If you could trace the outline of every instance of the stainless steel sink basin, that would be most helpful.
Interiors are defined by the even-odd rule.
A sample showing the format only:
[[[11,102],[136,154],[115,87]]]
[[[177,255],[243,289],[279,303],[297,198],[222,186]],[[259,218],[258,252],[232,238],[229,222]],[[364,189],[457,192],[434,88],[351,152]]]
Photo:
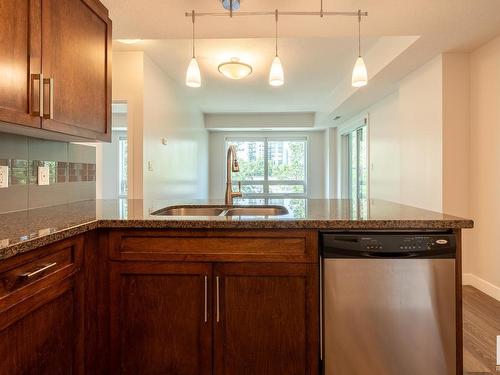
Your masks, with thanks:
[[[171,207],[167,207],[156,211],[152,213],[152,215],[165,216],[219,216],[226,210],[222,207],[204,206],[173,206]]]
[[[217,206],[191,206],[188,205],[184,206],[174,206],[163,208],[151,213],[151,215],[160,216],[276,216],[288,214],[288,210],[282,206],[233,206],[229,207]]]
[[[280,206],[262,206],[258,207],[237,207],[228,209],[226,216],[277,216],[284,215],[288,214],[288,210],[284,207]]]

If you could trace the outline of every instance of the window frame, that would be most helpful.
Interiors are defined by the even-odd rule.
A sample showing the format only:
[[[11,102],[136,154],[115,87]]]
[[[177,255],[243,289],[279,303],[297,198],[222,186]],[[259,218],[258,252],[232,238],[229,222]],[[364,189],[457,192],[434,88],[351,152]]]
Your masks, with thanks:
[[[224,138],[225,152],[227,153],[228,147],[230,142],[264,142],[264,180],[251,180],[241,181],[241,186],[250,185],[261,185],[263,188],[263,193],[244,193],[244,198],[253,199],[283,199],[304,198],[308,198],[308,181],[309,159],[309,136],[268,136],[264,137],[258,136],[228,136]],[[300,141],[305,142],[304,163],[304,180],[269,180],[269,146],[269,142],[275,142],[277,141]],[[303,186],[303,193],[270,193],[269,187],[273,185],[286,185],[293,186],[298,185]]]
[[[118,198],[127,198],[129,192],[129,188],[128,183],[129,182],[128,175],[128,149],[129,145],[128,138],[126,134],[119,134],[117,139],[118,143],[118,161]],[[125,141],[127,150],[127,166],[126,170],[127,176],[123,176],[123,169],[124,169],[122,165],[123,161],[123,141]],[[127,184],[127,191],[125,194],[122,190],[122,183],[124,180]]]
[[[370,197],[370,174],[371,170],[370,151],[370,135],[369,116],[368,114],[358,117],[339,128],[338,132],[340,148],[340,196],[345,199],[351,199],[351,187],[350,183],[352,175],[351,176],[350,143],[350,134],[364,127],[365,128],[366,146],[367,174],[367,184],[366,188],[367,198]],[[359,174],[356,182],[359,184]]]

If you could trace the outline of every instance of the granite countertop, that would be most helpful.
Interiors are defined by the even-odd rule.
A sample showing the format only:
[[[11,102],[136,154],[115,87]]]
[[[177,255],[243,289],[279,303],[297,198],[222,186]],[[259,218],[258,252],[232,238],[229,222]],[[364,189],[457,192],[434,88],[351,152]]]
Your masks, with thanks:
[[[107,228],[222,229],[240,228],[257,229],[302,229],[306,228],[325,229],[367,230],[406,229],[442,229],[473,228],[473,221],[448,215],[381,200],[369,200],[355,201],[349,200],[299,199],[271,200],[267,202],[257,199],[248,200],[244,199],[235,200],[235,204],[274,204],[286,206],[289,211],[289,215],[266,217],[229,217],[207,216],[191,217],[155,216],[150,213],[168,206],[185,204],[196,205],[223,205],[222,200],[158,201],[116,199],[118,200],[94,200],[10,213],[0,214],[0,260],[97,228]]]

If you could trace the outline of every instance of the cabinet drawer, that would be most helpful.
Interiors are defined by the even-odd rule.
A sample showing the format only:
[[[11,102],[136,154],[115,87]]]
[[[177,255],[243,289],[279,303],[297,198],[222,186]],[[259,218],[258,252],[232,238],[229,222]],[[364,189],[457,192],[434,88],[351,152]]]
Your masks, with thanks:
[[[77,238],[62,241],[20,256],[13,259],[7,259],[5,264],[0,264],[0,311],[15,302],[30,296],[51,283],[64,279],[76,270],[81,264],[83,244],[83,237],[75,237]]]
[[[210,231],[201,230],[199,231],[114,231],[110,233],[110,258],[116,260],[149,260],[192,261],[212,261],[293,262],[318,262],[317,235],[316,231],[282,230],[277,231],[267,230],[226,230]]]

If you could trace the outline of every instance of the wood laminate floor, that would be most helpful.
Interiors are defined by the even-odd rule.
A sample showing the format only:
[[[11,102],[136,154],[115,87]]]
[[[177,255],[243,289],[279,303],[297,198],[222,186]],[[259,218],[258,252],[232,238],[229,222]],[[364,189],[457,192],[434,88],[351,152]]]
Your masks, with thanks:
[[[492,298],[473,287],[469,286],[463,286],[463,311],[464,357],[464,375],[483,375],[500,374],[500,369],[496,370],[496,336],[500,334],[500,302]]]

